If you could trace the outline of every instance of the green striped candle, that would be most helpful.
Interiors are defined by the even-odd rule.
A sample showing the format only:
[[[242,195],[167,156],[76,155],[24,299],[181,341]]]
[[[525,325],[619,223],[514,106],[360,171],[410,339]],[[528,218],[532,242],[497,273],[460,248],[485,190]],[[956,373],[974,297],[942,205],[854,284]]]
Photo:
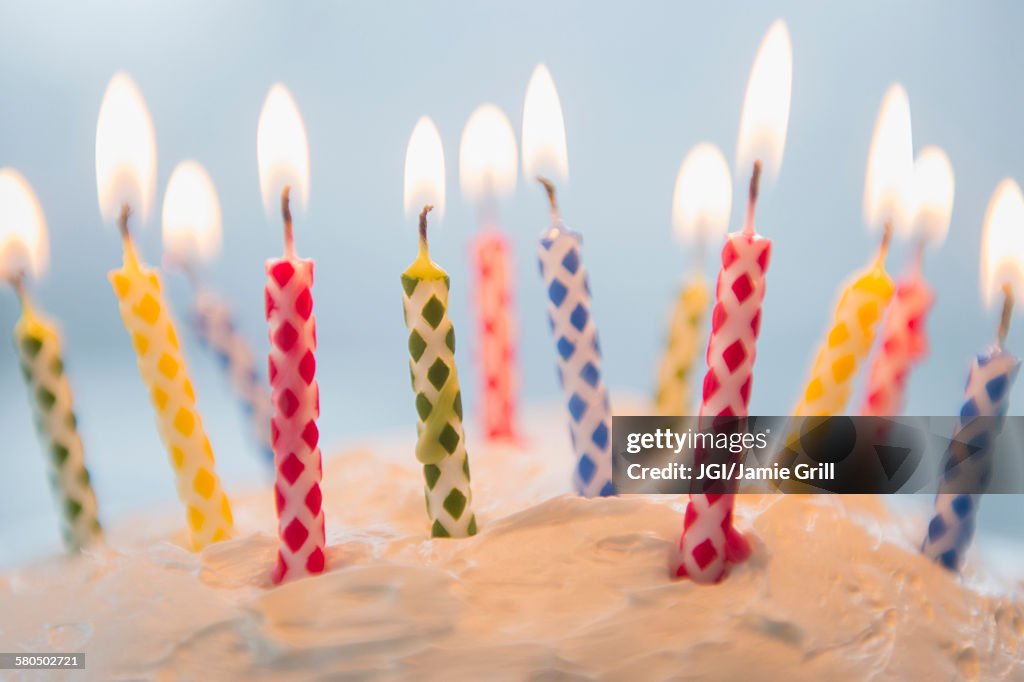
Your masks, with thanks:
[[[102,534],[98,519],[96,499],[84,461],[84,449],[77,429],[70,385],[65,373],[61,352],[61,339],[55,327],[32,309],[23,292],[19,291],[23,304],[23,312],[14,329],[14,341],[20,357],[20,364],[29,392],[39,435],[48,457],[50,480],[61,518],[61,528],[65,544],[70,551],[79,551],[101,538]]]
[[[410,372],[418,420],[417,459],[423,464],[426,504],[433,537],[467,537],[478,532],[472,507],[469,465],[462,422],[463,412],[454,354],[455,343],[453,326],[448,316],[449,277],[445,271],[430,260],[426,238],[426,215],[432,207],[426,206],[420,215],[420,240],[418,257],[402,276],[405,321],[409,331]]]

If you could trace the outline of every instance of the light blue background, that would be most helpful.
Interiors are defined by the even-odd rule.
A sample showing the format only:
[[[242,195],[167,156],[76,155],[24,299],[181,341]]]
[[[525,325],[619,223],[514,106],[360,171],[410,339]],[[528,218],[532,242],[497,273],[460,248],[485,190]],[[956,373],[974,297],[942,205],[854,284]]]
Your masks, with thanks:
[[[415,253],[415,226],[402,215],[402,165],[407,138],[420,114],[433,116],[445,140],[449,189],[446,222],[434,231],[433,255],[451,272],[460,368],[470,409],[476,395],[466,249],[475,228],[475,210],[459,198],[456,159],[462,125],[476,105],[491,101],[505,109],[518,132],[524,88],[537,61],[548,63],[561,95],[569,145],[571,184],[561,192],[565,219],[582,232],[611,387],[648,391],[673,291],[692,260],[670,235],[671,190],[681,158],[694,143],[710,139],[733,158],[742,96],[756,47],[773,19],[786,18],[794,45],[794,83],[788,142],[780,179],[764,190],[758,228],[775,241],[751,411],[784,414],[795,403],[842,281],[871,258],[878,238],[862,227],[861,201],[868,144],[881,95],[897,79],[910,92],[916,148],[930,142],[946,148],[956,170],[957,190],[950,239],[925,264],[939,299],[929,324],[933,353],[911,378],[910,413],[951,414],[958,410],[969,357],[992,340],[996,314],[980,308],[978,290],[979,235],[986,202],[1000,178],[1024,174],[1022,7],[1012,2],[973,3],[637,2],[610,7],[590,2],[115,2],[63,3],[39,1],[0,3],[0,166],[18,167],[35,187],[48,218],[52,245],[52,271],[31,289],[42,307],[62,322],[85,444],[105,519],[148,505],[175,506],[171,476],[105,273],[121,261],[117,233],[100,220],[95,193],[94,140],[97,111],[108,79],[119,68],[131,72],[147,99],[157,131],[159,200],[172,167],[186,157],[203,162],[221,191],[226,248],[207,276],[237,306],[240,323],[262,356],[265,347],[262,311],[263,260],[281,251],[280,223],[263,215],[254,154],[258,111],[271,83],[285,81],[303,113],[311,146],[311,202],[296,224],[299,252],[316,258],[323,444],[336,447],[378,430],[413,428],[398,275]],[[57,548],[56,518],[13,349],[0,346],[0,565]],[[524,396],[533,401],[558,394],[533,249],[548,216],[541,189],[523,182],[501,213],[517,258]],[[222,475],[230,490],[259,480],[262,471],[216,365],[189,339],[186,350]],[[1020,497],[986,500],[982,523],[1007,532],[1019,524]],[[0,334],[8,334],[19,312],[13,294],[0,290]],[[148,261],[159,261],[157,219],[138,238]],[[166,277],[169,292],[182,318],[190,292],[180,277]],[[898,243],[889,261],[901,271],[909,249]],[[745,179],[738,180],[733,225],[739,222]],[[1024,381],[1014,390],[1015,413],[1024,409]],[[1009,341],[1024,353],[1023,322]]]

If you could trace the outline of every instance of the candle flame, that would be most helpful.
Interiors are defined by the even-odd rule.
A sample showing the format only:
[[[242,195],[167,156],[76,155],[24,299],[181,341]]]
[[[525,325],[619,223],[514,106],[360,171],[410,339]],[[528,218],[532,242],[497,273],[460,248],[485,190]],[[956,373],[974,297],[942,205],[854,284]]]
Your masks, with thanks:
[[[291,94],[283,84],[277,83],[271,87],[265,100],[259,118],[257,132],[257,158],[262,198],[267,215],[276,215],[280,209],[281,195],[286,186],[291,188],[291,196],[304,209],[308,206],[310,178],[309,149],[306,131],[301,114]]]
[[[39,277],[48,265],[48,242],[44,215],[40,204],[31,186],[19,172],[11,168],[2,168],[0,172],[0,278],[14,280],[29,272]]]
[[[210,261],[220,250],[222,238],[221,210],[215,186],[204,167],[196,161],[187,160],[179,163],[172,173],[165,192],[162,213],[162,229],[163,243],[169,257],[180,264],[191,264],[197,260]]]
[[[755,161],[761,161],[768,177],[776,177],[781,165],[786,140],[791,101],[792,79],[792,47],[788,29],[784,21],[778,20],[772,24],[761,44],[751,70],[743,104],[738,139],[737,170],[744,178],[749,174]]]
[[[433,205],[434,223],[440,222],[444,213],[446,189],[444,156],[442,140],[436,126],[429,117],[423,116],[417,122],[410,137],[406,152],[404,174],[404,208],[407,216],[419,215],[424,206]]]
[[[533,72],[526,91],[523,113],[522,136],[523,169],[525,176],[532,182],[537,176],[544,176],[556,182],[565,183],[568,179],[568,164],[566,138],[563,114],[558,94],[550,72],[544,64],[539,64]]]
[[[461,189],[464,196],[473,201],[503,197],[511,194],[515,189],[518,167],[516,141],[512,126],[504,112],[494,104],[484,104],[474,111],[467,122],[461,138],[459,154],[459,169]]]
[[[919,152],[914,164],[909,203],[912,209],[912,232],[915,237],[940,245],[945,239],[949,228],[954,199],[955,182],[953,169],[948,157],[942,149],[934,146],[927,146]]]
[[[717,146],[707,143],[701,143],[692,148],[681,164],[674,187],[672,215],[674,227],[678,236],[685,241],[701,241],[710,243],[724,232],[728,224],[732,202],[732,182],[728,164],[724,156]]]
[[[156,143],[154,127],[145,102],[134,81],[124,71],[114,75],[106,90],[100,108],[96,132],[95,162],[98,198],[101,214],[109,224],[116,220],[124,205],[128,205],[135,214],[143,220],[149,215],[156,187]]]
[[[988,205],[983,229],[981,255],[981,286],[983,298],[989,307],[994,303],[1003,287],[1007,286],[1019,297],[1024,291],[1024,197],[1018,184],[1012,179],[1005,179],[998,185]]]
[[[906,91],[898,82],[887,89],[879,109],[869,151],[864,194],[864,217],[870,228],[877,228],[892,222],[895,229],[905,233],[910,229],[913,207],[909,206],[914,179],[914,166],[910,107]]]

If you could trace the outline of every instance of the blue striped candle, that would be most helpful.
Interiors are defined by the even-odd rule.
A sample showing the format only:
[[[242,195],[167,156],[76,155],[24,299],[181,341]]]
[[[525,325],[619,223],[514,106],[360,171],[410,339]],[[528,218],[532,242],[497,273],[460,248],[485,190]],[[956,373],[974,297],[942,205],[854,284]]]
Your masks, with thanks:
[[[956,434],[946,453],[943,475],[935,501],[935,510],[922,546],[922,553],[950,570],[956,571],[960,569],[974,533],[976,517],[982,492],[991,479],[994,444],[1001,430],[1008,407],[1010,391],[1020,368],[1020,360],[1001,347],[1008,323],[1011,304],[1008,296],[998,342],[989,352],[978,355],[971,367],[965,391],[966,398],[961,409]]]
[[[538,251],[540,270],[548,296],[548,317],[555,344],[559,377],[568,409],[570,434],[577,461],[574,473],[574,485],[578,494],[589,497],[615,495],[612,480],[611,427],[611,410],[609,396],[601,375],[601,358],[596,325],[590,311],[591,299],[586,269],[580,256],[581,236],[564,225],[559,216],[553,187],[549,181],[542,180],[550,198],[553,218],[552,226],[542,235]]]
[[[192,323],[200,342],[214,354],[225,373],[233,390],[240,402],[250,427],[251,436],[260,448],[264,461],[273,468],[274,456],[270,439],[272,408],[271,399],[266,380],[257,368],[253,353],[245,338],[239,333],[229,305],[210,291],[201,290],[197,292],[192,317]]]

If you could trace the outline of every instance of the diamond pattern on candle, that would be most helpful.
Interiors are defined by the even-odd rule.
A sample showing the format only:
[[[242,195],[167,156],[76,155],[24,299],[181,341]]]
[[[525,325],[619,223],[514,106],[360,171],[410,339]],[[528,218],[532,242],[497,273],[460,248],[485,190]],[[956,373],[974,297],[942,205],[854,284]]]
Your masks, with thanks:
[[[410,370],[418,422],[417,458],[424,464],[425,500],[433,537],[464,537],[476,534],[477,526],[472,507],[468,461],[462,422],[462,405],[454,354],[455,341],[453,328],[447,313],[449,282],[447,276],[425,279],[402,275],[403,309],[409,330]]]
[[[273,463],[273,452],[270,446],[271,399],[265,381],[257,370],[253,353],[244,336],[238,331],[229,305],[211,292],[201,291],[197,294],[191,319],[199,340],[214,353],[227,374],[231,387],[240,400],[248,421],[251,435],[262,448],[268,462]]]
[[[1008,391],[1020,369],[1020,360],[998,347],[987,353],[978,356],[971,367],[965,392],[965,399],[956,433],[947,450],[943,476],[935,502],[935,512],[922,545],[923,553],[949,570],[958,571],[962,565],[975,529],[975,519],[982,495],[958,492],[967,488],[980,490],[986,488],[992,475],[993,445],[1001,430],[1008,407]]]
[[[771,241],[757,235],[730,234],[721,253],[721,265],[716,286],[716,302],[713,314],[713,328],[707,351],[708,370],[704,382],[703,400],[700,411],[700,427],[706,428],[712,425],[717,417],[743,417],[747,415],[762,305],[766,284],[766,273],[770,258]],[[750,553],[749,543],[732,525],[734,495],[731,490],[724,494],[692,493],[684,519],[684,529],[680,540],[676,576],[689,578],[700,583],[715,583],[726,577],[730,564],[742,562]],[[702,450],[695,451],[695,467],[699,468],[706,458]]]
[[[597,328],[589,311],[590,295],[586,269],[579,255],[581,240],[578,234],[559,226],[541,240],[538,252],[541,274],[549,294],[548,313],[557,352],[559,377],[571,419],[569,423],[571,440],[577,457],[574,484],[578,494],[586,496],[606,496],[615,494],[612,478],[612,455],[609,439],[593,436],[609,430],[611,417],[610,401],[600,373],[601,361],[597,336]]]
[[[77,551],[99,541],[102,536],[95,496],[85,464],[83,444],[77,431],[70,385],[64,371],[64,365],[61,355],[61,340],[57,329],[41,316],[27,308],[15,326],[14,339],[20,358],[20,366],[32,401],[37,431],[45,449],[49,451],[48,466],[52,491],[58,507],[64,544],[71,551]]]
[[[709,294],[702,279],[696,279],[684,287],[678,298],[670,319],[667,344],[659,368],[655,401],[658,413],[664,415],[687,415],[693,408],[690,404],[690,386],[692,370],[697,359],[702,340],[701,330],[709,303]]]
[[[324,566],[325,531],[323,510],[319,502],[322,473],[319,433],[316,423],[319,413],[319,393],[315,377],[316,321],[312,311],[313,261],[293,258],[267,261],[266,269],[268,274],[265,296],[271,346],[268,359],[271,382],[271,402],[275,409],[271,421],[271,443],[278,469],[275,491],[280,541],[277,564],[271,576],[275,583],[323,572]]]
[[[844,289],[834,315],[834,322],[814,362],[802,399],[793,411],[795,416],[829,416],[843,413],[853,389],[853,381],[858,365],[868,356],[874,340],[875,329],[893,294],[893,282],[878,263]]]
[[[175,472],[178,495],[186,507],[193,549],[199,549],[230,536],[233,526],[230,506],[214,471],[214,462],[211,448],[195,405],[195,397],[177,341],[173,323],[162,297],[160,280],[156,273],[139,265],[129,244],[125,254],[125,264],[122,269],[111,272],[109,277],[118,300],[123,322],[136,347],[139,371],[149,390],[157,418],[158,429],[168,451]],[[204,495],[196,487],[197,476],[203,470],[213,479],[209,495]]]
[[[926,319],[934,301],[934,294],[928,284],[918,275],[913,275],[902,280],[897,284],[893,299],[885,317],[880,335],[880,343],[870,369],[864,402],[860,414],[868,416],[897,416],[903,412],[908,374],[913,365],[923,359],[927,352],[927,342],[925,332]]]
[[[765,292],[765,277],[771,245],[770,241],[760,237],[749,237],[745,235],[731,235],[723,249],[722,264],[716,288],[716,303],[713,315],[718,323],[709,340],[707,358],[709,367],[705,380],[705,392],[701,416],[745,415],[748,407],[739,389],[751,378],[756,354],[757,330],[751,321],[760,318],[760,310]],[[748,283],[739,288],[740,296],[734,283],[739,278]]]

